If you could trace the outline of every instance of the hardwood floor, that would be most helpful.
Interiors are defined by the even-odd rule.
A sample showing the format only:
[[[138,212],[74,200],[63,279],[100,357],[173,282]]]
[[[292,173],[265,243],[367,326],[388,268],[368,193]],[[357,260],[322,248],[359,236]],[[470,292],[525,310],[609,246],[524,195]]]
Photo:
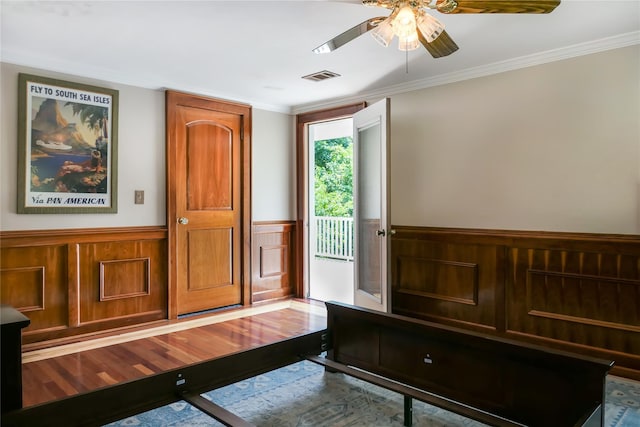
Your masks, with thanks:
[[[326,328],[326,312],[323,306],[294,301],[287,301],[279,303],[221,313],[199,318],[187,319],[165,326],[51,348],[42,349],[24,353],[22,369],[23,379],[23,407],[27,407],[87,392],[246,350]]]

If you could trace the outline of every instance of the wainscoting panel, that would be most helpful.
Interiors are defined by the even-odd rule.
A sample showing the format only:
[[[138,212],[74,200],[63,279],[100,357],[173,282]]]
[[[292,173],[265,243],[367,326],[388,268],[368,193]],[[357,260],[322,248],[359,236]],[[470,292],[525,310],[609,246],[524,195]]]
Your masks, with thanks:
[[[640,236],[488,230],[452,229],[421,227],[394,227],[396,234],[392,238],[391,264],[392,272],[393,312],[515,339],[614,360],[616,374],[640,379]]]
[[[550,339],[555,341],[570,342],[594,348],[605,348],[615,352],[640,355],[640,251],[635,254],[614,253],[607,251],[592,252],[573,249],[559,250],[525,247],[511,247],[509,251],[507,274],[507,328],[509,333]]]
[[[150,283],[150,257],[144,258],[100,261],[100,302],[104,301],[150,295],[151,284]]]
[[[167,275],[165,246],[153,240],[135,240],[127,241],[88,243],[79,245],[80,275],[79,297],[80,301],[80,325],[120,318],[152,318],[161,319],[166,317],[167,297],[166,279]]]
[[[31,320],[30,326],[22,330],[25,335],[33,334],[34,331],[53,331],[67,328],[69,320],[67,294],[67,251],[65,245],[53,244],[48,244],[36,247],[6,247],[4,237],[0,254],[0,302],[10,305],[19,310]]]
[[[0,302],[17,308],[31,320],[30,326],[23,331],[23,342],[27,344],[66,337],[167,318],[167,268],[166,229],[157,227],[52,230],[1,232]]]
[[[252,302],[260,302],[294,295],[294,285],[292,280],[295,276],[294,264],[295,260],[295,222],[261,222],[253,224],[252,263]]]
[[[398,257],[398,287],[397,292],[443,301],[457,302],[463,304],[478,305],[478,267],[476,263],[461,262],[439,259],[433,259],[414,257]],[[459,286],[442,286],[448,283],[453,283]]]
[[[396,234],[392,241],[392,306],[395,313],[451,324],[460,324],[471,325],[480,330],[498,330],[500,326],[495,309],[504,302],[503,286],[495,286],[500,283],[501,275],[500,263],[503,259],[503,251],[495,246],[452,242],[448,243],[423,239],[418,230],[396,230]]]

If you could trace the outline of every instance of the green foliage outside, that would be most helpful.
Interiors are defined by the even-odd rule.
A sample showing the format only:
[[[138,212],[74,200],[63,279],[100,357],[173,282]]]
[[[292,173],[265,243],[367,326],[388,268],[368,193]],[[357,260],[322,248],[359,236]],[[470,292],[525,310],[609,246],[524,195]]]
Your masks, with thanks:
[[[315,216],[340,217],[353,217],[353,198],[352,194],[353,172],[353,153],[351,136],[341,138],[315,141],[315,169],[314,173],[315,211]]]

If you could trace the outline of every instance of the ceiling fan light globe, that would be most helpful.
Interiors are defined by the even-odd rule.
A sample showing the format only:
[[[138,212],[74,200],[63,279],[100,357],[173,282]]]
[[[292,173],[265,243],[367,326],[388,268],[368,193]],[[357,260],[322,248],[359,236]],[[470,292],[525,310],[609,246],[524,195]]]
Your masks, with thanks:
[[[444,30],[444,25],[440,21],[426,13],[422,12],[417,19],[417,27],[428,42],[433,42]]]
[[[416,17],[413,10],[410,6],[406,5],[399,9],[397,14],[391,23],[393,30],[394,34],[400,38],[406,37],[416,32]]]
[[[371,32],[372,37],[380,44],[384,47],[388,46],[393,38],[394,34],[393,29],[391,25],[391,20],[392,19],[388,18],[376,26]]]
[[[403,37],[398,39],[398,49],[402,51],[410,51],[418,49],[419,45],[420,45],[419,40],[415,31],[414,34],[407,37]]]

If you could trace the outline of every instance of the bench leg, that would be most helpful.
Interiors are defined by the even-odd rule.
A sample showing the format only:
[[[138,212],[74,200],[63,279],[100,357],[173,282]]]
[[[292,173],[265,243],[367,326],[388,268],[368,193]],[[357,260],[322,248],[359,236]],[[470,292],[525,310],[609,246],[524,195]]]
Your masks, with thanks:
[[[412,413],[413,409],[412,402],[412,398],[409,396],[404,395],[404,426],[408,427],[412,426]]]

